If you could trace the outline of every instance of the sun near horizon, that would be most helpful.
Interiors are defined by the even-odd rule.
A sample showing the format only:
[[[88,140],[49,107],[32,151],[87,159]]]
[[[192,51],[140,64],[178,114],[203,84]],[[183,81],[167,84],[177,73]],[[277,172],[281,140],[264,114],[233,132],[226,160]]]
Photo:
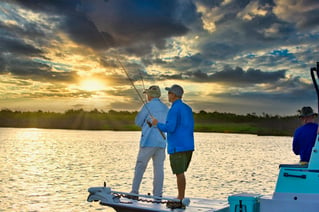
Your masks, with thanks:
[[[106,83],[99,79],[95,78],[85,78],[87,79],[83,79],[79,84],[79,88],[82,90],[87,91],[98,91],[105,90],[107,87]]]

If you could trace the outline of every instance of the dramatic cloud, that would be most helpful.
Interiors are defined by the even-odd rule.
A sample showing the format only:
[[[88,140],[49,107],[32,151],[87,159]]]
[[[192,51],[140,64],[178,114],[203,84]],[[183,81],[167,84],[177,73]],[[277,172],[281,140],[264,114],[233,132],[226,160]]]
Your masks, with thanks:
[[[319,56],[319,28],[317,23],[319,11],[319,2],[315,0],[303,1],[273,0],[247,0],[243,1],[225,0],[212,1],[200,0],[52,0],[2,0],[0,5],[0,104],[6,108],[29,110],[43,109],[63,111],[72,108],[94,109],[137,110],[141,103],[131,84],[130,79],[140,91],[152,84],[158,84],[163,88],[172,84],[181,84],[185,89],[185,99],[195,110],[222,111],[238,113],[258,112],[256,113],[291,114],[306,104],[316,108],[316,96],[310,77],[310,68],[316,66]]]

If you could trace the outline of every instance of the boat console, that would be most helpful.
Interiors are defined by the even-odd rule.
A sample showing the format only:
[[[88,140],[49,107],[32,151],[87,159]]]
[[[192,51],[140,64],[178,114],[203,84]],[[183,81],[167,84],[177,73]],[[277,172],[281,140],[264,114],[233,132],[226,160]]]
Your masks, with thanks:
[[[260,212],[283,212],[281,211],[298,212],[305,211],[310,212],[314,212],[319,210],[319,134],[317,136],[314,148],[313,146],[311,157],[308,165],[298,165],[284,164],[280,165],[280,169],[274,193],[273,193],[272,197],[261,196],[260,200]]]

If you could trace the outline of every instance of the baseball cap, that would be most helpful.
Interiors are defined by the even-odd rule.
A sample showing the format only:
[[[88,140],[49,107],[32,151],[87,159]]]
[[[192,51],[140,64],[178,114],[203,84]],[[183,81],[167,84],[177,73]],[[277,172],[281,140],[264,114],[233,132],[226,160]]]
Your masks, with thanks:
[[[155,85],[150,86],[147,90],[146,88],[143,92],[143,93],[155,98],[159,98],[161,96],[161,92],[159,86]]]
[[[170,87],[166,87],[165,90],[167,90],[167,91],[175,94],[176,96],[181,97],[182,97],[182,96],[184,92],[183,88],[180,86],[176,84],[175,84]]]

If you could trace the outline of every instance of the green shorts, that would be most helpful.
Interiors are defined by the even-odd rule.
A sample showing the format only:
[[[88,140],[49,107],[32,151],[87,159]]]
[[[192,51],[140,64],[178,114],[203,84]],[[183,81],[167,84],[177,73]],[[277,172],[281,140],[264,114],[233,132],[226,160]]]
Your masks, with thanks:
[[[172,154],[169,155],[171,168],[174,175],[175,174],[181,174],[187,171],[189,165],[191,160],[193,151],[188,151],[184,152],[179,152]]]

